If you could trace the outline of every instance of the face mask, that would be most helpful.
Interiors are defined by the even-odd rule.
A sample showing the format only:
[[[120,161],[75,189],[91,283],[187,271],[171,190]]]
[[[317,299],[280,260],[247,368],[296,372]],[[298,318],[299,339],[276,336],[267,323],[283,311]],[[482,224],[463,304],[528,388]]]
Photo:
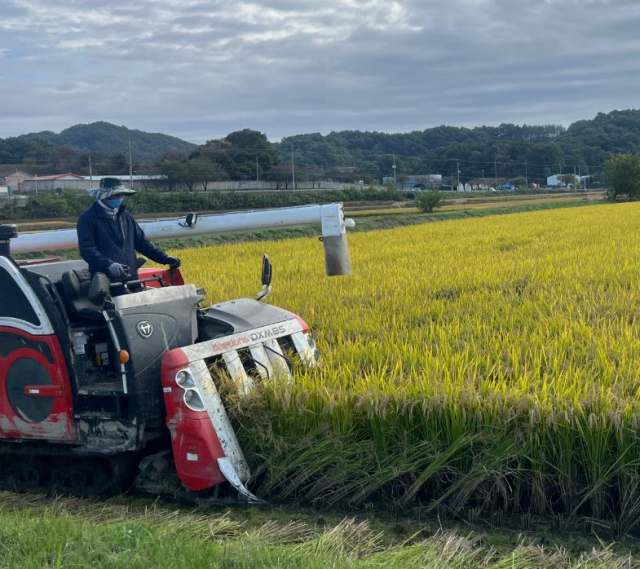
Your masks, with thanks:
[[[123,198],[114,198],[110,199],[105,199],[106,203],[109,207],[114,209],[119,208],[123,201]]]

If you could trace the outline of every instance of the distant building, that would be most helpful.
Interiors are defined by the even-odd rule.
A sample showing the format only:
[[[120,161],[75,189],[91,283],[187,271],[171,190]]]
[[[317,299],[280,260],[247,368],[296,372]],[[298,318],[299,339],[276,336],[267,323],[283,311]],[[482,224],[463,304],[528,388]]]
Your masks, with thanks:
[[[64,174],[60,174],[41,176],[29,176],[29,178],[25,179],[20,186],[20,190],[24,192],[47,191],[54,190],[58,188],[66,188],[68,182],[75,182],[84,180],[84,176],[77,174],[68,173]]]
[[[551,176],[547,177],[547,186],[554,187],[566,187],[566,184],[562,180],[562,174],[556,174]],[[582,187],[590,176],[575,176],[576,182],[576,187]],[[569,187],[573,187],[573,185],[569,185]]]
[[[27,179],[22,182],[19,189],[26,193],[31,193],[36,191],[51,191],[59,189],[64,190],[87,190],[93,188],[99,187],[101,179],[107,177],[114,177],[120,179],[124,185],[128,186],[132,185],[136,189],[146,188],[154,182],[165,180],[167,176],[159,175],[133,175],[131,178],[129,175],[91,176],[84,176],[72,173],[33,177],[30,174]],[[133,184],[131,182],[132,177]]]
[[[98,176],[94,175],[92,176],[85,176],[84,179],[86,180],[90,180],[94,186],[99,186],[100,182],[103,178],[117,178],[121,180],[125,185],[130,184],[132,179],[134,183],[137,182],[141,182],[162,180],[166,180],[166,175],[131,175],[133,176],[125,175],[102,175]]]
[[[442,174],[426,174],[424,175],[419,175],[399,176],[396,185],[397,189],[408,190],[420,190],[442,184]],[[383,177],[382,182],[383,186],[389,183],[393,183],[393,177]]]
[[[80,180],[84,179],[84,176],[78,174],[68,173],[63,174],[59,174],[42,176],[34,176],[24,181],[33,181],[37,180],[38,182],[55,181]]]
[[[18,190],[21,186],[24,181],[32,177],[32,175],[27,173],[18,171],[18,172],[9,173],[0,178],[0,185],[9,187],[13,190]]]

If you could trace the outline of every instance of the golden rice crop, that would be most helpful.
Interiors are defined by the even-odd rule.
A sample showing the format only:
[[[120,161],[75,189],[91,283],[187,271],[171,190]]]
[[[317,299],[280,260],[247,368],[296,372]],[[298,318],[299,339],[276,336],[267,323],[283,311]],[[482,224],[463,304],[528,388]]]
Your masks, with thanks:
[[[373,502],[403,509],[421,504],[428,508],[557,512],[614,519],[618,528],[635,526],[640,510],[640,281],[640,204],[618,204],[564,209],[439,223],[349,235],[353,276],[328,279],[323,274],[322,246],[315,238],[228,245],[180,251],[187,278],[206,287],[210,302],[254,294],[258,289],[260,253],[267,250],[274,264],[274,292],[268,301],[300,314],[310,324],[323,358],[321,369],[297,375],[294,385],[269,385],[253,397],[233,402],[232,409],[241,443],[258,473],[256,482],[262,493],[320,503],[360,505]]]

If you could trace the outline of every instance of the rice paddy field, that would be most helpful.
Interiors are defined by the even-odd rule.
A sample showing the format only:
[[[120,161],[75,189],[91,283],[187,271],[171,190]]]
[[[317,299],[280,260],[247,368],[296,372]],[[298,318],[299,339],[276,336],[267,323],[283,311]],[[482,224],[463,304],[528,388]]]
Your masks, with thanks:
[[[242,445],[255,473],[251,488],[271,500],[325,507],[448,515],[497,521],[507,515],[539,515],[605,524],[616,534],[637,531],[640,501],[640,203],[590,206],[453,221],[349,235],[353,276],[325,278],[321,243],[311,238],[205,247],[180,251],[186,278],[206,287],[210,302],[256,293],[261,253],[268,252],[274,264],[274,292],[268,301],[302,315],[310,325],[322,354],[322,365],[316,370],[297,374],[294,383],[275,382],[242,399],[229,394],[227,404]]]

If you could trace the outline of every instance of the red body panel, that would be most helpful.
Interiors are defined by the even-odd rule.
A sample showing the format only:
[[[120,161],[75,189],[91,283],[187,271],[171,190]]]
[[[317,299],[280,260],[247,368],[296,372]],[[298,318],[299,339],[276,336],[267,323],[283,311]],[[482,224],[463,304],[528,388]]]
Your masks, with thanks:
[[[193,414],[200,415],[204,414],[204,418],[193,418],[183,415],[175,428],[176,437],[172,435],[174,460],[180,480],[191,490],[198,491],[210,488],[226,481],[219,468],[216,457],[224,457],[224,453],[208,416],[206,412],[200,413],[189,412]]]
[[[0,354],[0,438],[44,439],[54,441],[71,441],[75,439],[73,401],[69,377],[65,360],[58,338],[54,335],[44,336],[36,336],[14,328],[0,326],[0,332],[18,337],[22,347],[13,350],[4,357]],[[52,380],[52,385],[38,386],[35,380],[28,388],[44,387],[47,392],[28,394],[28,396],[53,398],[53,407],[49,416],[43,421],[33,422],[21,417],[14,409],[7,398],[6,380],[9,370],[14,363],[23,358],[36,360],[42,365]],[[47,348],[51,355],[46,354]]]
[[[162,381],[166,410],[166,423],[171,435],[175,467],[180,479],[189,489],[197,491],[212,487],[226,480],[218,466],[217,459],[225,456],[214,427],[206,411],[193,411],[186,406],[183,400],[184,391],[175,381],[176,372],[189,366],[188,359],[181,349],[174,349],[165,354],[162,361]]]
[[[157,268],[142,268],[138,270],[138,278],[142,279],[154,276],[158,276],[162,277],[167,285],[177,286],[185,284],[183,277],[179,269],[174,272],[173,277],[169,269]],[[159,282],[147,282],[144,286],[155,288],[160,287]]]

